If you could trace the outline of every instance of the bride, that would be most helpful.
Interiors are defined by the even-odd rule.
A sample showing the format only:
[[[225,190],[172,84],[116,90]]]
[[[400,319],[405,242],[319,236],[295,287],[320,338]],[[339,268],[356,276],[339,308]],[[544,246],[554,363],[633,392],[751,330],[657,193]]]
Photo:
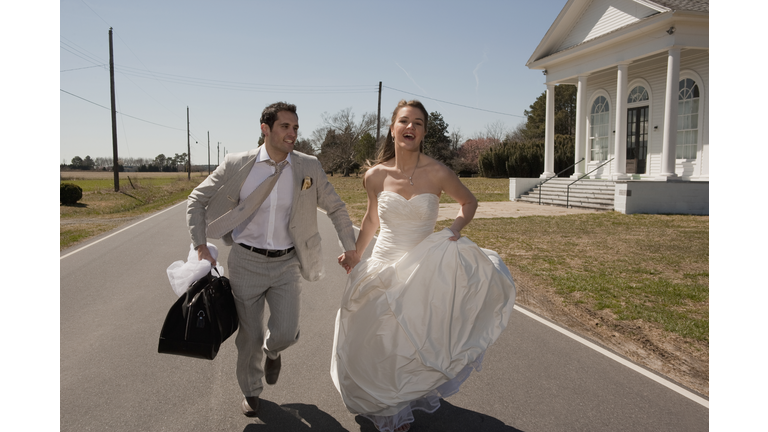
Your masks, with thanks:
[[[408,431],[413,420],[412,411],[418,409],[431,413],[440,408],[439,400],[457,392],[472,370],[480,370],[484,352],[498,337],[507,324],[515,300],[515,286],[509,271],[496,253],[479,247],[460,232],[471,221],[478,206],[476,198],[445,165],[422,153],[422,142],[427,130],[428,114],[421,102],[401,100],[395,109],[386,142],[379,150],[376,163],[365,173],[363,183],[368,196],[367,208],[355,247],[360,257],[380,227],[380,233],[370,258],[345,268],[349,276],[337,316],[331,370],[332,379],[349,411],[368,417],[380,431]],[[451,227],[433,234],[439,206],[439,197],[444,191],[462,206]]]

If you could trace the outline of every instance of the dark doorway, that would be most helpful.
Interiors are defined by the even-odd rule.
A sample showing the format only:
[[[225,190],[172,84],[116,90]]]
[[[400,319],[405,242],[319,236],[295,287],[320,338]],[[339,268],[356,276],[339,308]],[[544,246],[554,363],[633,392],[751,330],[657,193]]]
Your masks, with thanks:
[[[646,165],[648,134],[648,115],[649,109],[646,105],[645,107],[629,108],[627,112],[626,171],[627,174],[644,174],[646,171]]]

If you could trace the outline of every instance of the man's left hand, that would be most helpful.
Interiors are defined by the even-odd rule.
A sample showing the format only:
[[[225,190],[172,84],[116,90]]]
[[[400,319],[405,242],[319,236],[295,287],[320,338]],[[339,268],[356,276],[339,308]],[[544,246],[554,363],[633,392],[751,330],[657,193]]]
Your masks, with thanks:
[[[340,265],[344,268],[347,274],[349,274],[355,266],[359,263],[360,259],[360,254],[355,250],[350,250],[345,252],[337,258]]]

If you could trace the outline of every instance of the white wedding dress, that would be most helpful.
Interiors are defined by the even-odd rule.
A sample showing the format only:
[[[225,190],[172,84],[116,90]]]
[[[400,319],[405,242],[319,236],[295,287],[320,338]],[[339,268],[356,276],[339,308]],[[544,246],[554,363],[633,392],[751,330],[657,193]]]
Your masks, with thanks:
[[[337,316],[331,367],[332,379],[349,411],[370,418],[380,431],[390,431],[413,420],[412,411],[416,409],[433,412],[440,406],[439,400],[457,392],[472,370],[480,370],[483,355],[506,326],[514,304],[516,289],[510,273],[496,252],[480,248],[465,236],[454,242],[447,239],[454,235],[448,228],[433,234],[440,200],[435,194],[419,194],[408,200],[395,192],[383,191],[378,196],[378,212],[380,220],[380,233],[371,257],[359,263],[350,274]]]

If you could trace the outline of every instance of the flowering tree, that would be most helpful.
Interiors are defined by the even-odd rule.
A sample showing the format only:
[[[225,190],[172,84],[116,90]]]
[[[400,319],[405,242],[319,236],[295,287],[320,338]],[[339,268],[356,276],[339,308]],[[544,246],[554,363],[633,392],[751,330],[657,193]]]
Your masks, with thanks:
[[[479,173],[479,168],[478,161],[481,154],[493,146],[500,143],[499,140],[492,138],[477,138],[468,140],[459,148],[455,165],[455,170],[464,175],[469,175]]]

